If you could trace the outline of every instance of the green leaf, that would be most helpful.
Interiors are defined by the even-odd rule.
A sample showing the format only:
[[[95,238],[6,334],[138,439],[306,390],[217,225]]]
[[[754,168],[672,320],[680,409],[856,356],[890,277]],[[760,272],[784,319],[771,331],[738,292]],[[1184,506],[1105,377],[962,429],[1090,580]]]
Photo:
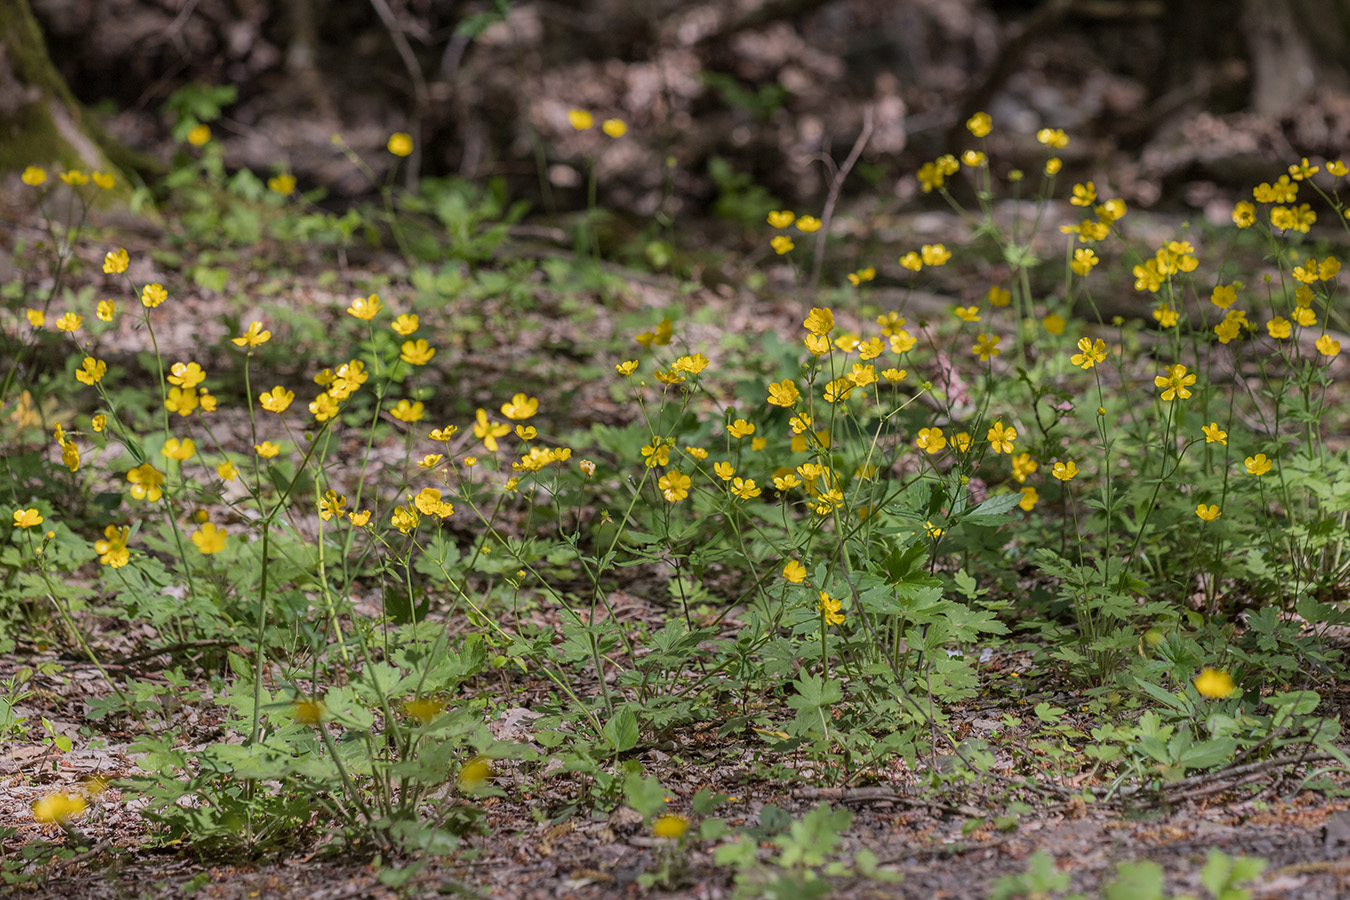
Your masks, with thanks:
[[[990,497],[976,507],[957,519],[962,524],[989,526],[997,526],[1005,523],[1007,514],[1023,500],[1021,492],[1014,492]]]
[[[630,707],[624,706],[611,718],[605,724],[602,731],[604,737],[614,749],[616,753],[626,752],[636,746],[639,736],[639,728],[636,716]]]

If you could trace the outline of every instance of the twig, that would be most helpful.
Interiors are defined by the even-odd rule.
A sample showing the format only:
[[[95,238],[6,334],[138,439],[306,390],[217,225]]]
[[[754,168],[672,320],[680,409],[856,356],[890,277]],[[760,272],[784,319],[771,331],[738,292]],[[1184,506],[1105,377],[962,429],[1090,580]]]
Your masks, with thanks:
[[[821,271],[829,229],[837,202],[845,180],[860,158],[861,154],[873,131],[873,107],[869,105],[864,108],[862,129],[847,158],[834,174],[821,218],[822,223],[818,233],[813,260],[812,272],[809,282],[809,290],[813,295],[817,288]]]
[[[410,127],[413,148],[405,172],[405,188],[411,192],[416,191],[421,153],[421,125],[429,105],[429,91],[419,63],[398,21],[386,0],[370,0],[371,4],[386,27],[404,64],[408,71],[413,84],[415,112]]]

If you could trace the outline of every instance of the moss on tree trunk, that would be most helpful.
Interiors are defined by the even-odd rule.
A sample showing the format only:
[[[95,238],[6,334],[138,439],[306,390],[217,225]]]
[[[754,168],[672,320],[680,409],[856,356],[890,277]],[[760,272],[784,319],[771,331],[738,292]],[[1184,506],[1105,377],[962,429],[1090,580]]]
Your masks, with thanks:
[[[89,120],[50,61],[40,28],[26,0],[0,0],[0,171],[19,170],[30,165],[110,171],[118,169],[111,160],[119,155],[111,141]]]

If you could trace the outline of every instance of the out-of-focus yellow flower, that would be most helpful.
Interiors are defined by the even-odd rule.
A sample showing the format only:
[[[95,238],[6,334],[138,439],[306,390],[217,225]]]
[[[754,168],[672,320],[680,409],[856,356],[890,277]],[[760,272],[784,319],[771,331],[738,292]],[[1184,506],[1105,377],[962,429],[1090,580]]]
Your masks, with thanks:
[[[44,796],[32,804],[33,819],[41,823],[64,823],[87,808],[87,804],[83,797],[77,794],[58,792]]]
[[[411,135],[401,132],[396,132],[389,137],[386,146],[387,150],[392,154],[401,157],[407,157],[413,152],[413,141]]]
[[[211,130],[209,126],[205,124],[198,124],[188,131],[186,138],[189,144],[196,147],[200,147],[206,144],[211,138]]]
[[[1203,696],[1213,699],[1222,699],[1231,696],[1237,690],[1232,678],[1226,671],[1205,667],[1193,682],[1196,689]]]

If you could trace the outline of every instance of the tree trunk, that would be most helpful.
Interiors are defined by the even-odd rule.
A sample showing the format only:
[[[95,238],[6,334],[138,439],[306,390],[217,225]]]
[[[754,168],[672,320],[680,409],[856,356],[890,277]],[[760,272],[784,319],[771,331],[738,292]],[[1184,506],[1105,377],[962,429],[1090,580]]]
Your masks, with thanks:
[[[106,149],[113,144],[88,119],[51,62],[39,27],[26,0],[0,0],[0,171],[20,170],[29,165],[108,171],[116,170]]]

